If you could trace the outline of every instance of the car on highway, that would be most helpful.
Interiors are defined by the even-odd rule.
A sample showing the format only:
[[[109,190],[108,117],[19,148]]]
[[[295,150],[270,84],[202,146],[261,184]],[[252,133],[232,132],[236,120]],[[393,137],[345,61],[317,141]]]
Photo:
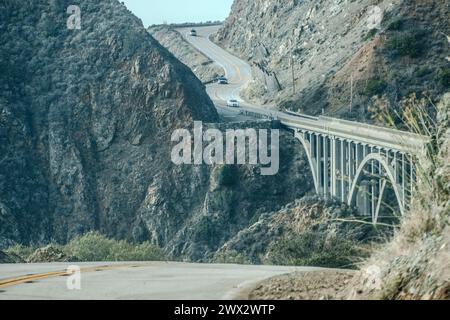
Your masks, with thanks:
[[[224,85],[228,84],[228,82],[227,78],[223,77],[219,77],[218,80],[218,84],[220,84]]]
[[[231,99],[227,101],[227,105],[228,107],[239,108],[240,106],[239,102],[235,99]]]
[[[194,37],[198,36],[197,35],[197,31],[194,29],[193,28],[190,32],[190,35]]]

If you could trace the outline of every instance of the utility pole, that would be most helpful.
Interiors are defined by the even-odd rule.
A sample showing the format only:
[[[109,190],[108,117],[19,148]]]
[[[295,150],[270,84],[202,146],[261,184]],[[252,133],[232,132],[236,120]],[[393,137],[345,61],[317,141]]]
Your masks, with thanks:
[[[351,79],[350,83],[351,81],[350,94],[350,112],[352,112],[353,104],[353,72],[351,75]]]
[[[291,51],[291,64],[292,78],[293,94],[294,96],[296,92],[295,78],[294,63],[294,56],[292,50]]]
[[[293,95],[297,94],[296,93],[295,77],[294,62],[294,48],[296,43],[295,38],[295,30],[293,30],[292,33],[291,45],[290,58],[291,65],[292,79]]]

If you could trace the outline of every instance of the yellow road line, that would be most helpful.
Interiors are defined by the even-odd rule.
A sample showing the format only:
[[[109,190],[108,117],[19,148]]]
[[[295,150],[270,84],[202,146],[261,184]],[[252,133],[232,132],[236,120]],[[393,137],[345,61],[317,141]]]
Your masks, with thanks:
[[[22,284],[33,281],[41,280],[50,278],[54,277],[67,276],[71,275],[71,273],[66,271],[55,271],[52,272],[37,274],[22,276],[17,277],[3,280],[0,280],[0,288],[5,288]],[[89,267],[79,269],[83,273],[101,271],[111,270],[115,269],[124,268],[139,267],[136,265],[119,265],[115,266],[107,266]]]

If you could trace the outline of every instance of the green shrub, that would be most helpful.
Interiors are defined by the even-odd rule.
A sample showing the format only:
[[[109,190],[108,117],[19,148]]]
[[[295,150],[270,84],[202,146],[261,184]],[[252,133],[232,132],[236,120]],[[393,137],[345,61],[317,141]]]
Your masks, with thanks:
[[[430,74],[433,71],[431,70],[426,66],[422,66],[416,71],[415,75],[416,77],[421,78],[425,76]]]
[[[364,38],[365,41],[370,40],[372,40],[379,31],[379,30],[375,28],[373,29],[372,29],[368,32]]]
[[[440,84],[446,88],[450,88],[450,68],[446,69],[441,69],[438,74],[438,77]]]
[[[64,247],[64,250],[68,255],[76,257],[81,261],[155,261],[164,260],[164,255],[162,251],[159,247],[153,245],[148,242],[136,245],[125,241],[118,241],[109,239],[102,235],[96,232],[90,232],[83,236],[74,239]]]
[[[191,229],[193,236],[193,240],[196,242],[207,245],[213,245],[217,240],[217,236],[220,232],[220,229],[223,228],[223,225],[217,223],[213,218],[208,216],[203,216],[199,222],[193,225]]]
[[[408,56],[412,58],[415,58],[421,55],[424,47],[422,41],[421,42],[422,34],[419,32],[410,32],[391,37],[387,44],[387,49],[401,56]]]
[[[403,25],[403,21],[401,19],[397,19],[399,20],[392,21],[387,28],[388,31],[399,31],[402,27]]]
[[[364,93],[367,96],[371,97],[376,95],[380,95],[386,89],[387,85],[386,81],[378,79],[370,79],[372,80],[368,80]]]
[[[8,248],[5,252],[7,254],[15,255],[26,261],[31,254],[33,254],[36,248],[23,246],[23,245],[18,244]]]
[[[220,184],[223,186],[229,187],[233,186],[237,183],[238,179],[238,171],[236,167],[237,166],[229,165],[225,165],[221,167],[220,172]]]
[[[231,251],[222,251],[218,253],[214,256],[213,263],[232,264],[250,265],[253,264],[250,258],[239,252],[233,250]]]
[[[269,263],[279,265],[310,266],[334,268],[354,268],[357,261],[364,257],[363,251],[359,248],[357,244],[349,240],[342,238],[337,238],[327,239],[326,233],[320,232],[306,232],[293,237],[284,238],[272,244],[269,249]]]
[[[102,235],[98,233],[94,232],[90,232],[81,237],[78,237],[74,239],[65,247],[65,251],[69,253],[70,256],[75,256],[81,261],[107,261],[111,249],[115,241],[109,239]]]
[[[107,261],[160,261],[165,259],[164,255],[161,249],[155,246],[148,242],[137,245],[132,244],[125,241],[119,241],[114,243],[107,258]]]

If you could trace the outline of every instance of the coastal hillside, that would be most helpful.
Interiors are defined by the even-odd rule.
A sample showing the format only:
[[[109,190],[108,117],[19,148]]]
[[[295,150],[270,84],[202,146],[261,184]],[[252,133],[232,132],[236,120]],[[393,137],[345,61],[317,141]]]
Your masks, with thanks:
[[[385,123],[384,116],[388,114],[401,114],[406,100],[413,94],[437,102],[450,86],[449,47],[446,36],[450,34],[450,7],[446,1],[416,0],[389,0],[377,1],[367,0],[345,1],[323,0],[319,1],[293,0],[236,0],[233,5],[232,12],[215,38],[216,42],[242,58],[252,62],[255,81],[243,92],[246,97],[258,103],[274,102],[282,108],[316,115],[321,113],[366,122]]]

